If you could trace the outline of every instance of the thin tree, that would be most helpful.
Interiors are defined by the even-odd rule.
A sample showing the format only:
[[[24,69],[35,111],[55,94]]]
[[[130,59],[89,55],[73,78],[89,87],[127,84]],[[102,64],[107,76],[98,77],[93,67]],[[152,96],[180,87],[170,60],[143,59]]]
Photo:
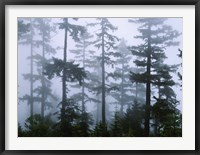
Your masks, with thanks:
[[[90,72],[89,68],[91,65],[91,55],[95,54],[94,53],[94,51],[88,49],[88,45],[89,47],[92,43],[93,42],[89,40],[94,36],[91,35],[87,32],[85,32],[76,43],[75,48],[77,49],[70,50],[70,53],[76,54],[75,55],[76,62],[79,62],[82,66],[85,71],[89,74],[91,74],[88,72]],[[83,83],[81,87],[82,87],[81,89],[81,93],[75,94],[73,97],[77,100],[81,100],[82,113],[84,113],[86,111],[85,106],[86,102],[89,101],[89,96],[86,94],[85,89],[88,89],[89,85],[88,81],[90,77],[91,76],[87,76],[87,79],[83,79]],[[80,87],[79,85],[76,85],[72,87]]]
[[[102,123],[105,127],[106,121],[106,113],[105,115],[106,108],[105,110],[106,104],[106,90],[111,90],[110,88],[106,88],[106,84],[105,73],[106,75],[105,65],[114,65],[114,62],[111,57],[118,57],[119,55],[115,52],[114,51],[116,48],[115,44],[118,39],[117,37],[111,34],[111,32],[113,32],[117,30],[117,28],[111,24],[107,18],[97,18],[97,21],[99,22],[89,24],[87,25],[94,26],[98,26],[99,28],[96,33],[97,39],[95,45],[98,49],[101,48],[101,55],[99,58],[102,70],[102,83],[101,87],[102,91]]]
[[[84,34],[83,33],[85,32],[85,28],[83,26],[72,24],[69,22],[69,18],[63,18],[63,22],[58,24],[60,29],[64,29],[64,44],[63,59],[61,60],[62,59],[53,58],[53,64],[47,64],[45,68],[44,74],[46,74],[50,80],[52,77],[57,76],[62,78],[62,97],[60,113],[60,128],[62,136],[72,136],[72,128],[73,122],[76,116],[76,111],[77,107],[75,107],[75,104],[73,100],[68,98],[67,95],[67,87],[66,82],[68,81],[73,82],[78,81],[81,86],[84,77],[86,77],[86,74],[83,69],[79,67],[79,64],[74,64],[74,62],[67,62],[67,48],[68,34],[75,40],[79,40],[79,36]],[[73,19],[76,20],[78,19]]]
[[[117,80],[121,80],[120,81],[119,83],[113,82],[112,85],[114,85],[118,87],[120,89],[112,93],[112,97],[114,97],[119,105],[120,105],[120,117],[123,117],[124,111],[124,105],[128,105],[133,103],[133,96],[132,94],[133,88],[131,88],[132,83],[130,82],[129,77],[129,73],[131,70],[129,63],[132,57],[131,58],[131,53],[127,48],[126,41],[123,39],[121,39],[117,49],[117,51],[121,56],[116,59],[115,63],[116,67],[114,73],[109,75]]]
[[[48,98],[50,97],[55,100],[57,100],[56,99],[55,95],[52,94],[51,89],[51,82],[43,75],[45,64],[50,62],[52,60],[48,58],[51,55],[56,53],[56,49],[53,47],[52,47],[50,43],[51,43],[52,33],[56,34],[56,28],[53,24],[50,18],[36,18],[34,22],[35,22],[35,27],[38,32],[38,37],[40,38],[36,41],[35,46],[40,47],[41,47],[41,53],[39,49],[36,49],[39,51],[33,56],[35,63],[36,61],[38,75],[35,75],[35,79],[40,83],[37,88],[34,89],[34,92],[38,94],[37,101],[41,102],[41,117],[44,118],[44,116],[45,108],[49,108],[52,107],[51,102],[47,101],[49,100]]]
[[[20,98],[23,101],[27,101],[30,106],[30,117],[34,116],[33,115],[33,107],[34,101],[33,90],[34,92],[33,83],[35,82],[33,70],[33,64],[34,48],[35,41],[34,38],[35,33],[34,30],[34,18],[28,18],[27,21],[28,26],[29,24],[29,29],[28,33],[23,34],[25,35],[20,34],[20,32],[18,34],[20,38],[20,40],[19,44],[24,45],[29,45],[30,47],[30,56],[26,59],[29,59],[30,63],[30,72],[26,74],[23,75],[25,80],[29,80],[30,82],[30,89],[29,94],[27,94]],[[24,29],[20,26],[23,26],[23,24],[19,22],[18,24],[19,31],[22,31]]]

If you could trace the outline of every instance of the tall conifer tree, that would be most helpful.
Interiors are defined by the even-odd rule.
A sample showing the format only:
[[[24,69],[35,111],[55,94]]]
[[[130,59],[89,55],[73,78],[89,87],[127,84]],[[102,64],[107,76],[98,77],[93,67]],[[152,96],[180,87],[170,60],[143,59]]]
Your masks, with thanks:
[[[131,72],[130,79],[134,82],[145,83],[146,85],[146,92],[145,123],[145,136],[149,136],[150,123],[150,119],[151,95],[151,85],[152,81],[155,77],[152,75],[152,71],[154,63],[157,63],[159,59],[164,59],[166,58],[164,50],[167,47],[171,46],[178,45],[178,42],[174,41],[174,38],[176,38],[181,34],[175,30],[173,30],[171,26],[165,25],[164,23],[167,18],[139,18],[136,20],[130,20],[128,21],[140,24],[138,31],[139,31],[141,35],[137,36],[135,37],[143,41],[143,43],[137,46],[132,46],[130,49],[133,55],[138,56],[141,60],[136,60],[134,61],[137,66],[141,66],[147,69],[146,70],[146,71],[142,73],[137,73]],[[142,61],[141,59],[142,57],[143,59]]]
[[[116,47],[115,44],[118,39],[117,37],[111,34],[111,32],[113,32],[117,30],[117,28],[111,24],[107,18],[97,18],[97,20],[98,22],[90,24],[88,25],[93,26],[98,26],[99,28],[97,33],[96,31],[97,40],[95,44],[95,45],[98,49],[101,48],[101,54],[99,58],[102,70],[102,92],[102,122],[104,126],[106,123],[106,113],[105,115],[106,108],[105,110],[106,104],[106,90],[111,90],[110,88],[106,88],[106,84],[105,73],[106,75],[105,66],[108,65],[114,65],[114,62],[111,57],[116,57],[120,56],[115,52]]]
[[[60,114],[59,119],[60,117],[60,128],[62,136],[72,136],[72,128],[74,120],[77,116],[76,109],[77,111],[77,107],[75,104],[73,100],[67,97],[67,87],[66,83],[67,81],[72,82],[78,81],[80,85],[82,84],[84,76],[85,78],[86,76],[86,72],[85,74],[84,69],[79,67],[79,64],[75,64],[74,62],[67,62],[67,52],[68,38],[68,34],[75,40],[79,40],[80,35],[81,35],[85,32],[85,28],[82,26],[73,24],[69,22],[70,18],[62,18],[63,22],[58,24],[60,29],[64,29],[64,44],[63,59],[61,60],[62,59],[53,58],[53,63],[49,64],[46,65],[44,73],[48,76],[49,80],[55,76],[61,77],[62,79],[62,100],[60,104],[61,104]],[[76,18],[74,18],[74,20],[79,20]]]

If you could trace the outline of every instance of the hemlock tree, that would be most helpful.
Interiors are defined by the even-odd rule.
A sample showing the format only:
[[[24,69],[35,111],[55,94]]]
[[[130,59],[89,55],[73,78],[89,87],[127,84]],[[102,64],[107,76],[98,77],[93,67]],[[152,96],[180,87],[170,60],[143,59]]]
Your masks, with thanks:
[[[154,67],[156,75],[154,75],[154,80],[152,80],[152,84],[157,88],[158,96],[156,104],[154,106],[153,104],[153,109],[155,109],[154,107],[158,107],[158,105],[160,109],[159,113],[163,113],[161,112],[162,110],[164,114],[164,110],[169,110],[166,108],[170,107],[174,107],[174,109],[175,109],[177,101],[176,99],[176,95],[173,89],[172,90],[172,86],[175,86],[175,83],[170,74],[170,72],[174,72],[177,70],[177,66],[175,65],[171,66],[164,64],[158,64]],[[159,132],[157,132],[159,124],[160,119],[157,113],[156,115],[154,110],[152,112],[153,119],[155,120],[154,126],[155,124],[155,135],[157,136]],[[176,111],[172,111],[170,112],[174,112]],[[165,121],[169,121],[171,120],[167,120]],[[168,104],[170,105],[165,105]],[[155,96],[154,98],[156,98]],[[157,109],[158,111],[158,108]]]
[[[154,70],[152,71],[156,74],[154,74],[154,80],[152,80],[152,84],[158,89],[158,95],[157,99],[154,95],[155,100],[156,98],[156,103],[154,104],[152,108],[152,112],[153,118],[155,121],[154,126],[155,124],[155,136],[160,135],[160,130],[166,130],[166,128],[167,128],[174,131],[173,136],[177,136],[175,132],[176,125],[180,126],[180,110],[177,109],[177,106],[179,103],[176,98],[176,95],[172,87],[176,85],[175,80],[174,82],[173,77],[171,74],[176,72],[178,68],[179,65],[169,65],[165,64],[163,60],[159,58],[159,61],[158,61],[153,64]],[[172,120],[173,120],[173,124],[169,125]],[[166,134],[165,136],[170,133],[164,133]],[[165,115],[167,117],[165,117],[161,115]],[[168,120],[164,120],[164,118],[166,119]],[[167,126],[165,125],[168,124]]]
[[[131,86],[132,86],[132,84],[129,79],[129,73],[131,70],[129,63],[132,57],[131,58],[131,53],[127,48],[126,41],[123,39],[121,39],[117,49],[117,52],[121,55],[120,57],[116,59],[115,64],[116,65],[115,69],[114,74],[110,74],[107,76],[110,76],[116,79],[121,81],[117,83],[116,82],[112,83],[113,86],[117,86],[119,89],[119,90],[114,92],[111,94],[120,106],[120,117],[123,117],[124,111],[124,105],[128,105],[133,103],[134,98],[132,94],[133,90]]]
[[[26,59],[30,59],[30,73],[25,74],[23,75],[25,80],[29,80],[30,82],[30,90],[29,94],[25,94],[24,96],[20,98],[23,101],[27,101],[30,106],[30,117],[34,116],[33,115],[33,111],[34,97],[33,93],[34,93],[33,83],[35,82],[33,66],[33,60],[35,44],[34,35],[35,37],[34,24],[34,18],[28,18],[27,21],[30,26],[30,31],[27,33],[21,36],[20,35],[20,40],[19,44],[25,45],[29,45],[30,47],[30,56]],[[21,29],[20,26],[19,24],[19,29]]]
[[[106,98],[106,90],[108,91],[112,90],[112,88],[106,87],[106,81],[105,76],[106,72],[105,67],[107,65],[114,65],[114,60],[112,60],[112,57],[117,57],[120,55],[117,53],[113,51],[116,49],[115,44],[118,39],[117,37],[111,34],[111,32],[113,32],[117,30],[117,28],[111,24],[107,18],[96,18],[97,22],[95,23],[88,24],[88,25],[93,26],[98,26],[99,28],[96,33],[97,39],[95,44],[95,48],[96,46],[99,50],[101,47],[101,56],[100,54],[99,59],[102,69],[102,109],[102,123],[105,127],[106,123],[106,116],[105,112]]]
[[[146,68],[146,71],[142,73],[137,73],[131,72],[130,77],[131,81],[141,83],[145,83],[146,85],[146,97],[145,118],[145,136],[149,136],[150,115],[151,99],[151,84],[154,77],[152,74],[152,67],[153,63],[159,59],[164,59],[166,58],[165,54],[164,49],[170,46],[178,45],[178,42],[174,41],[174,38],[176,38],[181,34],[175,30],[173,30],[171,26],[165,25],[164,22],[168,18],[139,18],[135,20],[129,20],[129,22],[132,22],[140,24],[138,31],[139,31],[141,35],[137,36],[135,37],[143,41],[143,43],[137,46],[134,46],[130,47],[131,53],[141,59],[138,59],[133,62],[138,66],[140,66]]]
[[[18,21],[18,44],[20,44],[20,42],[23,38],[24,40],[24,35],[26,35],[29,31],[30,33],[30,23],[28,23],[26,24],[24,20],[19,18]],[[19,85],[18,86],[19,88]]]
[[[178,137],[182,136],[182,118],[181,111],[176,107],[178,102],[179,101],[175,101],[167,99],[161,99],[154,97],[156,99],[156,103],[153,105],[152,109],[152,113],[155,120],[156,120],[155,125],[155,136],[176,137]]]
[[[93,38],[92,34],[91,36],[86,30],[77,42],[76,40],[75,49],[69,51],[72,53],[76,55],[74,57],[76,61],[80,63],[87,74],[87,78],[85,79],[83,79],[82,86],[78,85],[79,84],[71,85],[72,88],[78,88],[82,91],[80,92],[75,94],[70,98],[72,98],[77,102],[81,102],[81,111],[79,125],[79,129],[82,130],[81,135],[85,135],[88,136],[90,129],[89,131],[89,126],[91,123],[90,116],[87,112],[86,107],[86,103],[91,102],[92,98],[88,94],[90,90],[91,85],[94,85],[94,83],[91,84],[90,82],[91,78],[89,77],[94,76],[91,72],[91,64],[94,64],[94,60],[91,59],[91,54],[92,56],[95,52],[87,48],[93,43],[91,40],[91,38]]]
[[[30,45],[31,47],[30,51],[31,53],[28,59],[30,59],[30,73],[25,74],[23,75],[25,80],[29,80],[30,82],[30,95],[25,95],[21,98],[19,99],[24,100],[28,100],[29,103],[30,101],[31,116],[33,116],[33,103],[36,102],[41,103],[41,114],[42,118],[44,118],[44,114],[45,108],[49,108],[51,107],[51,103],[47,100],[48,96],[53,97],[51,98],[56,99],[54,95],[52,95],[50,87],[51,87],[51,82],[45,78],[43,74],[44,66],[45,63],[51,61],[46,59],[45,55],[48,54],[53,54],[55,53],[55,49],[50,45],[50,39],[51,39],[50,35],[51,31],[55,31],[55,27],[53,27],[50,23],[50,19],[45,18],[30,18],[28,22],[30,22],[28,24],[30,27],[30,32],[25,35],[21,35],[21,38],[20,43],[23,45]],[[42,49],[42,53],[41,55],[40,48]]]
[[[82,106],[82,110],[85,111],[85,104],[89,102],[92,103],[94,103],[98,106],[96,107],[101,107],[99,106],[101,103],[100,98],[101,78],[100,76],[101,72],[100,64],[97,61],[97,59],[96,52],[92,50],[91,49],[94,42],[90,39],[93,39],[93,35],[91,35],[87,32],[85,32],[80,38],[80,40],[76,42],[75,48],[77,48],[69,51],[74,54],[75,54],[74,58],[76,59],[76,62],[78,62],[82,65],[84,69],[87,74],[87,78],[83,80],[82,89],[81,87],[81,92],[73,95],[72,98],[74,98],[77,102],[81,102]],[[80,88],[80,85],[74,84],[76,85],[71,85],[72,88]],[[97,116],[96,120],[100,120],[98,119],[99,113],[99,108],[97,108]]]
[[[52,115],[46,115],[43,119],[40,114],[35,114],[31,117],[28,117],[25,122],[24,127],[24,131],[22,128],[18,128],[20,129],[19,134],[20,137],[48,137],[52,136],[53,130],[53,128],[52,128],[54,124],[54,121],[53,123],[50,117]]]
[[[93,42],[89,41],[93,36],[91,35],[87,32],[86,32],[81,36],[80,37],[79,41],[76,42],[75,49],[71,50],[70,49],[70,53],[76,54],[75,55],[76,62],[78,62],[82,65],[83,69],[87,72],[89,72],[89,70],[91,59],[90,55],[94,54],[94,51],[90,50],[87,49],[89,45],[93,44],[91,43]],[[81,93],[76,94],[72,97],[74,98],[79,101],[79,100],[81,101],[82,113],[84,113],[86,109],[85,108],[85,103],[89,101],[89,97],[85,91],[85,89],[88,89],[89,85],[88,80],[86,80],[90,77],[87,77],[87,79],[83,79],[83,83],[81,87]],[[76,86],[71,86],[74,87],[80,87],[80,85],[74,85]]]
[[[143,137],[144,135],[144,128],[143,130],[142,126],[144,115],[144,109],[142,105],[137,103],[136,101],[134,104],[133,104],[129,107],[127,109],[124,115],[124,116],[121,121],[122,122],[122,126],[123,136],[132,137]]]
[[[151,71],[156,73],[151,75],[155,76],[154,77],[154,79],[152,79],[152,84],[157,87],[158,91],[158,98],[160,99],[164,98],[169,99],[176,98],[176,95],[172,88],[172,87],[176,85],[176,84],[173,79],[172,75],[169,74],[171,73],[175,73],[177,70],[178,65],[168,65],[163,63],[165,62],[163,62],[159,64],[154,64],[154,70]]]
[[[38,35],[41,37],[39,38],[41,39],[37,40],[36,45],[37,47],[41,47],[42,51],[40,53],[38,52],[34,55],[34,59],[36,63],[37,66],[38,76],[34,78],[37,78],[40,82],[41,84],[36,88],[33,90],[38,94],[38,98],[37,100],[41,102],[41,117],[44,118],[44,116],[45,108],[49,108],[52,107],[49,97],[50,97],[55,100],[57,100],[56,99],[55,95],[53,95],[50,88],[51,86],[51,82],[43,75],[44,71],[45,64],[50,62],[52,60],[46,57],[48,56],[56,53],[56,49],[52,47],[50,43],[51,41],[51,37],[52,33],[56,33],[56,29],[55,25],[52,25],[51,20],[50,18],[36,18],[35,21],[35,26],[39,32]]]
[[[49,64],[46,65],[45,69],[44,74],[48,76],[49,79],[51,79],[55,76],[62,78],[62,101],[60,102],[61,106],[59,116],[60,121],[59,123],[59,127],[61,134],[61,136],[72,136],[72,128],[74,121],[78,116],[77,112],[78,108],[78,107],[75,102],[71,99],[67,98],[67,91],[66,93],[67,88],[66,83],[67,81],[71,82],[75,82],[78,81],[80,85],[82,84],[83,80],[86,76],[86,74],[84,71],[84,69],[79,67],[79,64],[75,64],[74,62],[67,62],[67,46],[68,34],[75,40],[79,40],[79,36],[83,34],[85,32],[85,28],[83,26],[72,24],[69,21],[70,18],[63,18],[63,22],[58,24],[60,29],[64,29],[64,43],[63,60],[55,58],[53,58],[53,63]],[[75,18],[74,20],[79,20]]]
[[[144,95],[145,91],[143,84],[137,83],[135,83],[135,87],[134,89],[131,82],[129,79],[129,73],[134,70],[136,72],[142,71],[142,69],[132,67],[129,65],[129,61],[130,63],[132,59],[131,53],[128,49],[126,43],[127,42],[123,39],[122,39],[118,46],[117,52],[121,55],[120,57],[116,59],[115,64],[116,65],[114,73],[109,75],[110,76],[117,80],[120,80],[119,84],[117,81],[112,83],[112,85],[116,86],[120,89],[112,93],[112,97],[114,97],[117,101],[117,102],[120,106],[120,117],[123,117],[124,111],[124,107],[126,104],[129,108],[134,102],[140,103],[143,103],[144,99]]]
[[[111,124],[110,129],[110,136],[113,137],[119,137],[123,136],[123,132],[122,121],[120,114],[117,110],[114,114],[114,117]]]
[[[88,83],[87,88],[88,86],[88,90],[92,95],[88,98],[90,102],[95,104],[95,114],[96,125],[100,121],[102,117],[102,112],[101,114],[102,109],[102,105],[101,98],[102,100],[101,93],[101,88],[102,82],[101,71],[102,73],[101,65],[95,60],[97,60],[97,56],[93,56],[95,55],[91,56],[90,57],[90,61],[88,63],[88,67],[90,68],[90,72],[87,72],[88,77],[86,78],[89,80]]]

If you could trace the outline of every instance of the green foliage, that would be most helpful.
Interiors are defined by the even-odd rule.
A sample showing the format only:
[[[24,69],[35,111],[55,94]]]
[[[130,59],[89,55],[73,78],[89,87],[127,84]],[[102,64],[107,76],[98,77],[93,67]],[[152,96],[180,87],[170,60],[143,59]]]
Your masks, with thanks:
[[[180,36],[180,33],[175,30],[173,30],[171,26],[165,25],[164,22],[167,18],[139,18],[135,20],[128,20],[131,22],[137,23],[141,25],[138,29],[141,35],[135,37],[135,38],[139,38],[143,40],[143,43],[137,46],[133,46],[129,47],[129,49],[135,57],[136,55],[138,59],[133,62],[139,67],[144,67],[148,66],[147,61],[148,54],[149,54],[151,59],[151,63],[150,66],[156,70],[154,70],[155,74],[161,75],[156,77],[159,79],[162,77],[163,78],[170,78],[165,76],[170,76],[168,72],[172,72],[172,70],[170,70],[174,67],[172,66],[163,65],[163,60],[167,58],[164,51],[165,51],[166,46],[175,46],[179,43],[173,40],[179,36]],[[152,72],[149,76],[147,72],[140,73],[130,72],[130,79],[132,82],[147,83],[150,79],[152,83],[152,81],[155,80],[155,76],[153,76],[153,70]],[[173,83],[169,84],[173,86]]]
[[[73,133],[73,125],[76,124],[76,120],[79,119],[79,111],[80,111],[79,107],[74,100],[70,99],[67,99],[63,101],[58,104],[62,106],[59,111],[55,113],[58,117],[58,121],[55,126],[55,130],[58,132],[58,136],[69,137],[73,136],[72,131]]]
[[[27,118],[25,122],[25,129],[23,130],[20,125],[18,129],[18,136],[21,137],[46,137],[51,136],[51,134],[53,130],[52,125],[53,127],[53,123],[50,117],[50,115],[45,117],[46,118],[42,118],[41,115],[37,114],[36,114],[31,117]]]
[[[136,137],[140,137],[144,136],[144,130],[142,126],[144,118],[144,107],[138,104],[139,103],[134,103],[136,104],[133,104],[131,108],[128,108],[122,120],[123,131],[123,135],[126,136]]]
[[[115,58],[120,56],[120,54],[115,51],[116,47],[116,42],[119,40],[117,36],[113,35],[113,32],[117,30],[117,28],[111,24],[109,20],[107,18],[103,17],[104,18],[96,18],[97,22],[88,24],[90,26],[94,26],[99,28],[95,31],[95,33],[97,38],[95,42],[94,41],[94,46],[98,49],[102,48],[101,49],[101,53],[100,56],[97,56],[96,59],[100,65],[102,69],[101,73],[102,81],[101,87],[102,101],[102,123],[105,124],[106,124],[106,113],[105,111],[106,103],[105,99],[106,95],[106,91],[108,92],[112,90],[114,88],[107,88],[105,87],[110,85],[106,85],[106,79],[105,79],[107,72],[105,68],[105,65],[114,67],[114,62],[111,58],[111,57],[115,57]],[[97,86],[97,88],[100,88],[100,86]]]
[[[62,73],[64,68],[66,71],[66,80],[71,82],[75,82],[77,80],[81,86],[83,79],[84,78],[86,77],[86,72],[85,74],[84,69],[79,67],[79,64],[74,64],[74,62],[65,62],[64,64],[63,60],[55,58],[51,58],[53,59],[53,63],[49,64],[46,64],[44,72],[44,76],[45,75],[50,79],[54,78],[54,76],[61,77],[62,77]]]
[[[104,53],[104,57],[103,58],[103,53],[101,53],[101,56],[97,57],[97,61],[98,60],[100,64],[104,63],[108,65],[114,65],[114,61],[112,61],[111,57],[120,57],[121,55],[117,52],[115,51],[117,47],[116,44],[119,40],[117,36],[113,35],[113,32],[117,30],[117,28],[111,24],[109,20],[106,18],[96,18],[97,22],[95,23],[91,23],[87,25],[89,26],[93,26],[98,27],[100,28],[96,31],[97,40],[93,43],[96,43],[93,45],[99,49],[101,48],[105,49]],[[104,38],[104,41],[101,39]]]
[[[52,107],[52,102],[48,101],[51,99],[57,100],[57,98],[52,94],[51,89],[51,82],[43,76],[43,68],[45,63],[49,63],[51,60],[46,58],[44,54],[55,54],[55,50],[50,44],[51,38],[51,34],[56,32],[55,31],[55,25],[52,25],[51,20],[50,18],[28,18],[25,20],[29,26],[29,33],[24,34],[21,38],[21,42],[25,45],[30,45],[30,56],[26,57],[31,61],[30,71],[31,72],[27,74],[23,74],[24,79],[30,81],[30,85],[32,85],[30,90],[30,94],[25,94],[23,97],[19,98],[23,101],[27,101],[29,105],[30,104],[33,105],[35,102],[39,102],[42,106],[41,111],[42,116],[44,116],[44,113],[45,109],[48,109]],[[31,107],[31,114],[32,116],[33,107],[32,105]]]
[[[82,112],[80,115],[80,117],[77,121],[76,125],[73,126],[73,132],[72,134],[77,137],[89,137],[91,135],[91,131],[93,130],[90,129],[90,125],[92,125],[92,123],[93,123],[90,115],[88,115],[90,114],[86,112]]]
[[[75,48],[76,49],[70,50],[70,54],[71,53],[75,54],[74,60],[75,58],[76,62],[80,63],[82,66],[87,75],[87,76],[83,81],[82,87],[81,85],[75,84],[71,85],[72,88],[79,88],[81,92],[74,94],[72,97],[75,101],[80,103],[82,106],[83,114],[86,104],[90,101],[95,102],[94,98],[96,97],[93,95],[90,96],[87,92],[88,91],[92,91],[92,88],[96,86],[96,85],[93,79],[96,73],[91,70],[94,68],[95,68],[96,62],[95,58],[94,58],[90,55],[92,55],[96,52],[89,49],[90,45],[92,45],[93,41],[92,43],[91,38],[93,38],[93,35],[91,35],[86,31],[80,37],[79,41],[76,41]],[[95,77],[95,81],[99,82],[97,77]]]
[[[54,128],[56,136],[63,137],[86,137],[90,136],[90,132],[91,132],[90,128],[90,124],[92,124],[92,121],[90,115],[86,112],[81,112],[79,105],[72,99],[67,99],[64,104],[66,108],[62,109],[61,107],[60,111],[59,111],[55,113],[58,117],[58,121],[54,126]],[[64,103],[60,103],[61,105]]]
[[[58,115],[58,121],[57,123],[52,121],[50,115],[43,118],[38,114],[36,114],[31,117],[27,118],[26,122],[25,123],[25,129],[23,129],[19,124],[18,127],[18,136],[21,137],[87,137],[91,135],[91,131],[90,126],[93,123],[89,114],[85,112],[80,114],[80,110],[73,100],[69,99],[66,101],[66,105],[65,112],[61,114],[61,113],[57,112],[54,114]],[[64,114],[64,117],[61,117],[62,114]],[[61,118],[65,119],[61,121]]]
[[[135,82],[142,83],[146,84],[146,98],[145,131],[145,135],[149,137],[150,125],[150,116],[151,96],[152,84],[158,88],[158,94],[159,98],[166,96],[165,92],[169,93],[169,89],[165,90],[165,88],[169,88],[175,84],[170,73],[177,69],[177,67],[164,64],[164,60],[167,58],[165,53],[166,47],[176,46],[180,43],[174,40],[181,34],[170,26],[164,24],[166,18],[138,18],[135,20],[128,20],[131,22],[139,24],[138,30],[140,34],[134,37],[143,41],[140,45],[136,46],[129,47],[129,49],[132,53],[139,60],[133,61],[137,66],[145,69],[145,71],[138,73],[130,72],[130,79],[133,83]]]
[[[165,99],[155,99],[158,101],[153,105],[152,110],[152,114],[154,118],[156,121],[155,125],[156,135],[154,136],[171,137],[178,137],[182,136],[182,117],[181,113],[176,107],[176,101],[175,103],[172,101]]]
[[[110,128],[110,136],[113,137],[122,137],[123,135],[122,118],[121,120],[120,113],[119,112],[115,112],[113,121],[112,122]]]
[[[86,30],[85,27],[79,25],[71,24],[68,22],[69,18],[63,18],[63,23],[59,23],[59,28],[62,29],[66,29],[70,34],[70,35],[72,38],[73,39],[76,41],[79,41],[79,36],[83,35]],[[75,19],[78,20],[78,19],[79,18]]]
[[[130,79],[132,83],[147,83],[148,80],[151,76],[146,73],[147,72],[143,73],[135,73],[131,71],[130,72]]]
[[[18,137],[24,137],[25,133],[22,128],[20,124],[18,122]]]
[[[101,121],[97,124],[96,125],[93,131],[92,136],[95,137],[109,137],[110,135],[106,124],[101,122]]]

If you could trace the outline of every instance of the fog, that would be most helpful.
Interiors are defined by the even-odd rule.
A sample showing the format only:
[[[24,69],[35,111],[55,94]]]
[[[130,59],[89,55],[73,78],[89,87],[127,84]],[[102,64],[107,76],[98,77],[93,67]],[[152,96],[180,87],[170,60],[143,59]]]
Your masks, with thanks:
[[[77,19],[67,18],[68,23],[82,26],[86,28],[88,33],[91,37],[83,39],[81,32],[77,33],[78,39],[74,39],[73,29],[69,29],[67,35],[67,40],[65,43],[65,28],[61,28],[61,23],[63,23],[63,18],[18,18],[18,22],[28,26],[22,26],[18,23],[18,113],[18,121],[20,126],[25,129],[25,123],[27,118],[31,116],[30,108],[31,108],[29,101],[32,100],[33,108],[33,114],[41,114],[42,103],[41,98],[42,94],[45,96],[44,117],[49,115],[54,122],[59,122],[59,114],[56,114],[60,111],[63,98],[63,78],[54,74],[53,78],[48,78],[47,68],[43,69],[44,65],[53,64],[52,57],[63,61],[63,52],[66,48],[66,62],[72,62],[76,64],[86,72],[86,76],[81,79],[83,85],[79,84],[80,80],[74,79],[66,80],[66,97],[74,100],[81,111],[90,115],[92,123],[88,126],[92,131],[95,127],[95,125],[102,121],[102,98],[103,93],[102,76],[102,61],[105,61],[105,120],[108,128],[110,129],[116,112],[120,112],[120,117],[124,117],[128,109],[137,102],[141,106],[146,105],[146,95],[147,91],[145,82],[138,82],[142,80],[131,80],[131,73],[141,73],[146,71],[145,66],[137,66],[134,60],[145,60],[145,64],[148,60],[133,54],[130,47],[136,47],[146,43],[144,40],[135,36],[141,36],[141,24],[136,22],[130,22],[129,18],[107,18],[108,22],[118,29],[114,30],[105,29],[109,34],[117,37],[118,39],[105,40],[105,44],[110,41],[114,41],[114,48],[105,46],[105,54],[107,51],[108,63],[106,63],[106,59],[102,59],[102,45],[97,46],[100,33],[102,27],[96,24],[92,25],[91,23],[97,23],[101,21],[94,18],[81,18]],[[177,75],[182,75],[182,59],[178,56],[182,47],[182,18],[165,18],[164,22],[160,25],[156,25],[152,30],[161,30],[163,25],[167,25],[180,34],[168,40],[179,44],[174,45],[167,45],[156,43],[151,47],[158,46],[162,48],[166,57],[160,63],[167,66],[176,65],[176,69],[167,73],[172,77],[168,80],[174,81],[174,84],[169,84],[170,89],[176,94],[172,98],[176,100],[176,107],[182,114],[182,92],[180,76]],[[158,87],[165,87],[154,82],[149,85],[151,86],[150,105],[153,106],[157,101],[155,97],[161,99],[168,99],[164,93],[160,97]],[[40,77],[38,75],[42,76],[43,82],[47,79],[46,86],[50,95],[44,95]],[[129,67],[124,73],[124,88],[122,82],[122,77],[117,75],[122,73],[123,66]],[[125,53],[124,57],[109,54],[109,52],[118,53],[122,52],[121,54]],[[157,74],[156,69],[152,64],[151,69],[151,74]],[[141,119],[141,128],[145,129],[145,119]],[[38,55],[42,56],[45,52],[45,63],[40,60],[44,59],[36,56]],[[162,32],[158,37],[165,38],[162,35],[168,31],[168,29]],[[32,78],[30,77],[31,59],[32,61]],[[154,133],[154,127],[150,125],[150,132]],[[123,107],[121,104],[122,94],[124,95]],[[89,44],[83,48],[82,46],[85,41]],[[31,95],[31,78],[32,80],[32,99],[30,99]],[[154,119],[150,119],[150,124],[156,121]],[[85,53],[83,64],[83,49]],[[29,100],[24,96],[29,95]],[[131,20],[136,20],[139,18],[132,18]],[[81,94],[83,91],[83,86],[85,95]],[[28,74],[27,78],[23,75]],[[138,85],[138,90],[135,89]],[[118,95],[119,100],[116,99]],[[152,63],[154,62],[152,57]],[[109,75],[113,76],[106,77]],[[32,48],[32,57],[31,55]]]

